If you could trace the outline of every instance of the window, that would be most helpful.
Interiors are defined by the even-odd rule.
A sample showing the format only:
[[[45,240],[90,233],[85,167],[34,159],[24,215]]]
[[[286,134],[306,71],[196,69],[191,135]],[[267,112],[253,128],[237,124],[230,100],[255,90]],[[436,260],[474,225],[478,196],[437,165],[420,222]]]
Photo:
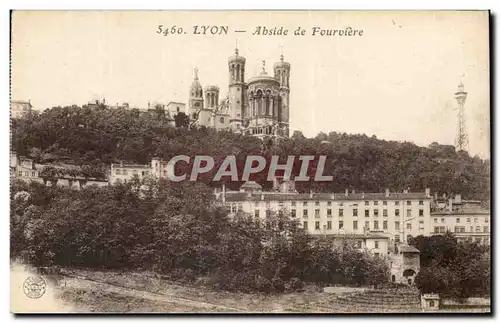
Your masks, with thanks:
[[[369,205],[369,201],[364,201],[364,205]]]
[[[434,218],[434,223],[437,223],[438,221],[438,219],[436,218]]]
[[[315,230],[320,230],[320,221],[315,221]]]
[[[266,212],[266,218],[270,217],[271,213],[271,210],[267,209]]]
[[[327,209],[327,217],[331,217],[332,215],[332,209]]]
[[[127,175],[127,170],[123,170],[122,174],[125,175]]]
[[[343,221],[339,221],[339,229],[342,229],[343,227]]]
[[[353,221],[353,229],[356,230],[358,229],[358,221]]]
[[[378,201],[374,201],[374,205],[378,205]]]
[[[375,258],[376,257],[379,257],[381,255],[378,253],[374,253]]]
[[[296,201],[292,201],[291,204],[292,207],[295,207],[296,205]]]
[[[319,201],[315,201],[315,206],[319,206],[320,205]]]
[[[369,222],[370,221],[365,221],[365,227],[368,231],[370,227]]]
[[[423,209],[419,209],[419,216],[422,217],[424,216],[424,210]]]
[[[483,239],[483,243],[486,245],[490,244],[489,243],[489,238],[488,237],[484,237]]]
[[[424,205],[424,203],[421,199],[419,202],[419,205]]]
[[[327,201],[327,206],[331,206],[332,204],[332,202],[331,201]]]
[[[424,228],[424,221],[419,221],[419,230],[423,230]]]
[[[231,206],[231,211],[232,213],[236,213],[237,210],[236,205],[234,202]]]
[[[357,217],[358,215],[358,209],[353,209],[353,217]]]
[[[445,219],[443,218],[441,218],[441,223],[444,223],[445,221]]]
[[[256,201],[255,203],[255,207],[259,207],[259,201]]]
[[[406,227],[408,228],[406,229],[412,229],[412,227],[411,223],[407,223]]]
[[[399,201],[395,201],[395,205],[399,205]]]
[[[315,209],[315,218],[319,218],[320,216],[320,210],[319,209]]]
[[[332,228],[332,221],[327,221],[327,230],[331,230]]]
[[[379,247],[379,242],[377,241],[375,241],[375,249],[378,249]]]
[[[307,207],[308,203],[307,205],[307,201],[304,201],[303,204],[304,207]]]
[[[32,172],[32,177],[35,177],[36,175],[36,173],[34,172]]]
[[[343,209],[339,209],[338,212],[339,217],[343,217]]]
[[[408,206],[412,204],[411,201],[407,201],[407,204]]]
[[[487,223],[489,222],[489,219],[488,218],[484,218],[484,222]]]
[[[295,218],[296,216],[296,209],[292,209],[291,212],[291,217]]]
[[[480,232],[481,231],[479,226],[476,227],[476,232]]]
[[[121,174],[120,169],[116,169],[115,173],[116,175],[120,175]],[[20,175],[22,175],[22,172],[20,172]]]
[[[470,220],[472,219],[468,218],[467,217],[466,222],[470,223],[472,221]]]
[[[343,207],[343,202],[339,202],[339,206],[342,207]]]
[[[387,201],[385,199],[382,203],[383,205],[387,205]]]
[[[307,218],[308,216],[308,210],[306,209],[304,210],[303,211],[303,218]]]
[[[412,215],[412,210],[411,209],[407,209],[407,217],[411,217]]]
[[[383,221],[383,229],[386,230],[388,229],[388,221]]]
[[[456,223],[460,223],[460,218],[456,218]]]
[[[400,230],[400,222],[399,221],[395,221],[395,228],[396,230]]]
[[[478,218],[474,218],[474,223],[477,223],[478,222]]]
[[[278,203],[279,207],[283,207],[283,201],[280,200]]]
[[[303,221],[303,228],[307,230],[308,228],[308,222],[307,221]]]
[[[23,172],[21,171],[19,171],[19,176],[22,176]],[[119,174],[118,170],[117,169],[117,174]]]
[[[400,216],[400,210],[399,209],[395,209],[395,216]]]
[[[28,177],[29,176],[29,172],[27,171],[25,171],[25,176]]]
[[[357,242],[357,248],[360,249],[362,248],[362,242],[363,241],[359,240]]]
[[[224,123],[224,117],[220,117],[220,123]]]
[[[365,217],[369,217],[369,210],[365,210]]]
[[[400,236],[399,235],[396,235],[394,236],[395,242],[400,242]]]
[[[374,209],[374,216],[377,217],[378,217],[379,213],[379,210],[378,209]]]
[[[240,201],[238,204],[238,209],[241,210],[242,210],[242,204]]]
[[[260,210],[255,210],[254,213],[255,217],[258,218],[259,218],[260,214]]]
[[[434,233],[439,233],[440,232],[440,228],[441,227],[437,226],[435,227],[434,228]]]
[[[388,216],[388,212],[387,209],[383,209],[383,217],[387,217]]]
[[[378,221],[374,221],[374,229],[377,230],[379,229],[379,225]]]

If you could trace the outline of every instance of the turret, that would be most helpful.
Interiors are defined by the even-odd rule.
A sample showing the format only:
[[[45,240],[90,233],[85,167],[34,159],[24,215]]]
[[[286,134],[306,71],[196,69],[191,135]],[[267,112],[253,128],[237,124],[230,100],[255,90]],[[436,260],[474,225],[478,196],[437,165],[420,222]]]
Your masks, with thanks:
[[[191,118],[196,118],[197,116],[196,117],[197,112],[201,109],[203,109],[203,90],[198,77],[198,69],[194,67],[194,78],[192,83],[190,87],[189,98],[189,113]]]
[[[281,105],[279,113],[279,119],[281,131],[284,136],[288,136],[289,132],[289,113],[290,109],[289,105],[290,83],[289,84],[290,76],[290,72],[291,68],[290,63],[284,61],[284,57],[283,52],[280,56],[280,61],[274,64],[274,75],[275,79],[279,82],[280,86],[280,91]]]
[[[246,91],[245,78],[245,65],[246,59],[239,55],[238,47],[235,50],[235,55],[230,57],[228,61],[229,75],[229,91],[228,95],[229,101],[230,121],[230,127],[234,130],[240,130],[243,120],[245,111],[244,111]]]

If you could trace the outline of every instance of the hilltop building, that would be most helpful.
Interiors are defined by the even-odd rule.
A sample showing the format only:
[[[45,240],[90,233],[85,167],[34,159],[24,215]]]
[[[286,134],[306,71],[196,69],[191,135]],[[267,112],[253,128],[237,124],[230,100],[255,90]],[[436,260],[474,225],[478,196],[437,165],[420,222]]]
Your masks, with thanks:
[[[258,137],[271,136],[289,136],[290,88],[290,63],[283,61],[285,56],[281,55],[280,60],[273,65],[274,76],[267,75],[264,61],[260,75],[245,80],[245,70],[246,58],[240,55],[237,48],[235,54],[228,59],[229,82],[229,90],[227,96],[220,100],[220,88],[215,85],[208,85],[203,88],[200,82],[197,69],[195,68],[194,78],[189,90],[189,102],[188,106],[190,119],[196,120],[196,125],[214,128],[220,130],[226,129],[241,133],[254,135]]]
[[[33,107],[30,101],[31,100],[26,101],[18,100],[11,100],[10,105],[11,103],[11,118],[16,119],[21,118],[25,116],[31,112]]]

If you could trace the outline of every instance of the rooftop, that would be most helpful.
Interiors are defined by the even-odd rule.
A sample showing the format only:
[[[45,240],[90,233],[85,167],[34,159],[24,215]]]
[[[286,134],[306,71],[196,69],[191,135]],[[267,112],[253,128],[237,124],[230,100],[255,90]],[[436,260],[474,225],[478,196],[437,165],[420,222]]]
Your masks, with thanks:
[[[324,234],[323,236],[334,238],[345,239],[389,239],[389,237],[379,234]],[[319,235],[316,237],[320,237]]]
[[[400,246],[399,247],[399,251],[402,253],[420,253],[420,251],[416,248],[412,246],[406,245],[402,245]]]

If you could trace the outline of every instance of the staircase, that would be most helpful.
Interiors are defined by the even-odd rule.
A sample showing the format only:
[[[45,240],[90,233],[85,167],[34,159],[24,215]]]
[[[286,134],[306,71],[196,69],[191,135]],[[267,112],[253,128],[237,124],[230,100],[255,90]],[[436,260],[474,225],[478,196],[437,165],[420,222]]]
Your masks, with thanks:
[[[368,313],[366,312],[381,313],[387,312],[398,313],[421,312],[420,294],[417,288],[406,288],[404,289],[378,289],[363,291],[365,292],[354,293],[338,296],[335,300],[334,307],[339,310],[341,306],[344,312],[357,313]]]

